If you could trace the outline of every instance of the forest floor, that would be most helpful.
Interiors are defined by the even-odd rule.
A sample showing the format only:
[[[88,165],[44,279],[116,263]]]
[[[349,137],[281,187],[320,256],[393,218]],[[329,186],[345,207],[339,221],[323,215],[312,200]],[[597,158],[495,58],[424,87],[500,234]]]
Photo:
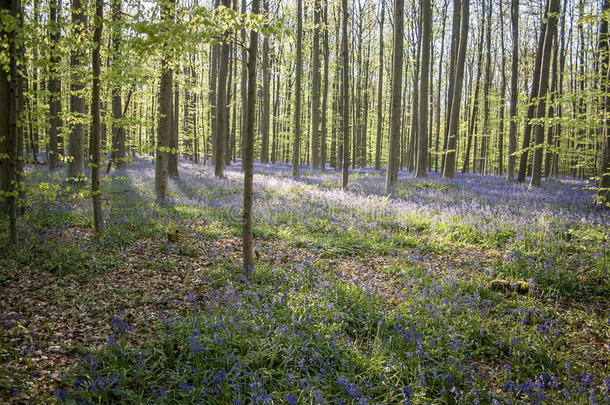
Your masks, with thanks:
[[[154,167],[148,161],[136,161],[127,172],[114,172],[102,181],[106,229],[99,240],[92,233],[88,186],[66,184],[61,175],[30,167],[27,173],[28,207],[20,225],[24,231],[21,246],[16,252],[6,245],[6,234],[0,234],[0,400],[9,402],[128,403],[503,403],[609,402],[610,398],[610,281],[608,277],[610,212],[594,205],[582,182],[546,181],[540,190],[531,191],[495,176],[466,175],[450,182],[433,175],[423,182],[401,172],[397,194],[390,198],[383,193],[383,175],[368,169],[352,171],[350,192],[341,192],[337,173],[305,172],[301,179],[291,180],[288,165],[256,165],[254,225],[257,271],[248,279],[241,270],[241,172],[231,167],[225,179],[215,179],[209,167],[181,162],[180,179],[172,181],[170,205],[160,206],[154,203]]]

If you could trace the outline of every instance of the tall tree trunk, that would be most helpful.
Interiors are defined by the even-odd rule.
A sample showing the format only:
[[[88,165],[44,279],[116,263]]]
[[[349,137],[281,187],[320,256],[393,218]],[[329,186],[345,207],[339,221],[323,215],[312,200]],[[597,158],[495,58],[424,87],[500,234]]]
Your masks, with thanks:
[[[558,55],[559,51],[557,34],[555,35],[553,48],[551,84],[550,104],[548,108],[548,120],[553,120],[555,113],[555,106],[557,97],[558,83]],[[554,133],[556,129],[556,125],[547,124],[547,136],[544,160],[544,176],[547,177],[550,175],[552,162],[554,142]]]
[[[342,63],[342,130],[343,137],[342,146],[342,188],[345,192],[348,188],[348,180],[349,158],[350,149],[349,146],[350,133],[349,122],[349,65],[348,42],[348,26],[349,12],[347,4],[347,0],[342,0],[342,40],[341,44],[342,49],[341,53]]]
[[[49,123],[50,125],[48,130],[49,142],[47,154],[49,169],[53,170],[58,167],[59,155],[63,154],[63,143],[60,131],[62,125],[61,116],[61,80],[59,74],[60,52],[59,48],[60,32],[60,28],[58,15],[61,10],[61,0],[49,0],[50,15],[49,19],[50,59],[48,87],[49,95]]]
[[[323,56],[324,60],[323,81],[323,91],[321,113],[321,124],[320,147],[320,167],[322,172],[325,172],[327,157],[327,123],[329,79],[329,43],[328,20],[328,0],[325,0],[323,12]]]
[[[127,169],[128,163],[126,149],[126,140],[125,127],[123,123],[123,110],[121,93],[122,91],[120,78],[113,83],[112,90],[112,113],[113,117],[112,124],[112,131],[113,137],[111,159],[115,161],[117,169]],[[117,65],[120,60],[122,27],[122,4],[121,0],[112,0],[112,18],[113,22],[112,33],[112,42],[113,52],[112,59]],[[119,75],[119,72],[114,73]]]
[[[169,44],[165,43],[163,46],[163,54],[161,64],[161,69],[159,105],[159,115],[157,131],[157,140],[155,172],[155,188],[157,200],[161,203],[165,203],[169,194],[168,179],[169,142],[172,128],[171,124],[173,112],[172,99],[173,83],[173,71],[170,65],[170,53]],[[175,0],[170,0],[162,6],[162,20],[172,23],[175,4]]]
[[[4,193],[11,191],[11,186],[9,178],[9,170],[11,155],[10,138],[11,140],[11,90],[10,76],[3,66],[0,69],[0,164],[0,190]],[[2,44],[10,43],[11,39],[10,33],[3,29],[3,25],[0,25],[0,39]],[[0,10],[6,13],[11,13],[12,0],[0,0]],[[0,204],[1,212],[5,214],[8,213],[8,203]]]
[[[515,165],[515,156],[517,144],[517,121],[518,83],[518,69],[519,71],[518,60],[519,32],[519,0],[511,0],[512,43],[511,68],[511,91],[509,115],[509,141],[507,159],[507,181],[513,181]]]
[[[230,45],[227,41],[221,45],[220,58],[218,70],[218,83],[216,89],[217,93],[215,133],[215,143],[216,147],[215,152],[215,175],[218,177],[224,177],[224,151],[226,131],[227,95],[227,80],[229,64]],[[223,0],[224,7],[230,7],[230,0]]]
[[[92,54],[92,64],[93,72],[92,91],[91,112],[92,116],[91,147],[91,187],[93,211],[93,219],[95,231],[98,236],[103,228],[102,198],[100,190],[100,153],[99,146],[101,134],[100,95],[101,49],[103,22],[103,0],[96,0],[95,5],[95,15],[93,39],[95,45]]]
[[[452,105],[454,97],[455,75],[456,65],[459,47],[461,17],[462,1],[470,1],[468,0],[453,0],[453,8],[452,29],[450,57],[450,65],[448,73],[449,79],[447,94],[444,131],[443,142],[443,153],[441,161],[441,173],[444,173],[446,157],[446,152],[448,148],[448,140]]]
[[[168,175],[173,178],[179,178],[178,169],[178,160],[179,152],[178,148],[179,130],[180,101],[179,95],[180,95],[178,83],[176,79],[173,84],[174,86],[173,95],[174,93],[171,125],[172,129],[170,134],[169,143],[170,151],[168,157]]]
[[[418,137],[416,173],[416,178],[423,178],[427,177],[428,160],[428,123],[429,84],[430,48],[432,44],[432,12],[430,0],[421,0],[420,4],[422,16],[422,23],[421,58],[420,62],[421,66],[419,92],[420,90],[419,108]]]
[[[601,89],[603,90],[603,121],[602,144],[602,151],[600,157],[598,193],[601,202],[610,206],[610,32],[609,28],[610,8],[610,0],[604,0],[602,18],[600,29],[600,46],[601,54],[600,73],[602,73]]]
[[[245,142],[247,108],[248,105],[247,100],[247,85],[248,81],[247,72],[247,60],[248,58],[246,45],[247,39],[246,30],[242,29],[240,33],[242,45],[241,60],[242,61],[241,68],[241,75],[240,92],[241,100],[240,135],[240,154],[242,158],[241,164],[242,166],[242,170],[245,170],[245,162],[244,158]],[[245,14],[247,9],[246,0],[242,0],[241,5],[241,13]]]
[[[392,193],[396,190],[399,161],[401,120],[401,98],[402,82],[403,48],[404,24],[404,0],[395,0],[393,13],[394,29],[392,53],[391,101],[390,112],[390,138],[388,156],[388,166],[386,180],[386,188],[387,192]]]
[[[218,98],[217,89],[218,81],[218,71],[221,45],[215,43],[212,47],[212,52],[210,60],[209,81],[209,87],[210,129],[210,135],[212,147],[212,161],[216,171],[216,162],[218,154],[217,149],[217,138],[218,132],[217,128],[218,104],[217,106]],[[214,7],[216,10],[220,5],[220,0],[214,0]]]
[[[501,176],[504,172],[503,164],[504,162],[504,140],[505,118],[506,92],[507,83],[506,72],[506,61],[504,19],[504,6],[502,2],[500,2],[500,30],[501,68],[500,108],[499,116],[498,146],[497,174]]]
[[[244,268],[247,274],[251,275],[254,269],[252,222],[253,182],[254,138],[256,109],[256,59],[258,47],[258,34],[256,30],[252,30],[250,34],[250,44],[248,54],[248,99],[247,118],[244,159],[245,161],[244,180],[243,233],[243,256]],[[260,0],[253,0],[252,13],[257,15],[260,11]]]
[[[462,173],[468,173],[470,169],[470,153],[472,146],[472,139],[476,136],[475,131],[476,118],[478,113],[479,101],[480,80],[482,72],[483,39],[485,23],[484,13],[482,14],[480,24],[480,33],[477,51],[477,55],[476,68],[477,70],[475,82],[475,86],[471,104],[472,105],[471,112],[471,116],[468,128],[466,147],[462,169]],[[476,172],[476,142],[475,147],[473,168]]]
[[[302,0],[297,0],[297,29],[296,52],[296,66],[295,93],[294,130],[293,156],[292,163],[292,177],[299,177],[300,149],[301,127],[301,91],[302,69],[302,33],[303,29],[302,12]]]
[[[483,97],[484,97],[483,114],[483,134],[481,140],[481,148],[479,169],[479,173],[485,174],[487,166],[487,152],[489,136],[489,95],[492,78],[491,63],[491,32],[492,2],[490,0],[487,9],[488,14],[486,28],[486,43],[487,53],[486,57],[485,78]],[[484,0],[482,5],[486,4]]]
[[[270,91],[271,71],[269,59],[269,51],[270,47],[269,42],[269,35],[266,35],[263,41],[262,67],[263,79],[261,118],[261,163],[269,163],[269,143],[270,121]],[[263,12],[269,12],[269,0],[263,0]]]
[[[537,51],[532,79],[531,93],[529,99],[529,106],[527,112],[526,121],[523,138],[522,149],[520,156],[519,169],[517,179],[518,183],[523,183],[526,177],[529,161],[529,151],[531,140],[532,123],[531,122],[537,109],[537,105],[534,101],[538,95],[540,83],[540,75],[543,50],[548,16],[547,14],[548,8],[548,1],[547,6],[541,25],[541,35],[539,35]]]
[[[67,173],[68,179],[79,181],[84,177],[84,150],[83,137],[84,139],[85,100],[83,92],[85,87],[83,80],[84,53],[82,47],[85,29],[87,23],[84,8],[80,0],[72,0],[71,10],[72,16],[72,39],[73,47],[70,58],[71,78],[70,109],[72,114],[70,125]]]
[[[443,69],[443,62],[445,43],[445,32],[448,0],[444,1],[441,33],[442,37],[441,42],[441,48],[438,69],[438,84],[436,90],[436,123],[435,146],[435,155],[434,162],[435,172],[439,170],[438,162],[439,152],[441,120],[441,88]]]
[[[382,1],[379,19],[379,63],[377,105],[377,129],[376,134],[375,157],[375,169],[380,171],[381,167],[382,139],[383,119],[383,75],[384,63],[383,65],[384,57],[384,38],[383,33],[385,13],[385,1]]]
[[[469,0],[463,0],[462,7],[460,12],[461,16],[460,38],[455,68],[454,77],[454,86],[451,105],[451,112],[449,116],[449,129],[445,154],[445,164],[443,173],[443,177],[451,179],[454,178],[456,155],[457,140],[459,133],[460,110],[466,52],[468,39],[469,21]]]
[[[560,11],[560,4],[559,0],[548,0],[546,16],[547,21],[545,29],[540,35],[544,37],[543,46],[538,51],[541,55],[541,59],[539,90],[537,96],[537,105],[535,129],[535,145],[530,188],[535,188],[540,187],[543,161],[544,143],[544,126],[543,121],[546,115],[546,103],[545,99],[547,94],[551,61],[553,42],[557,29],[558,16]]]
[[[311,107],[311,145],[312,169],[320,169],[320,147],[319,136],[320,114],[320,87],[321,83],[320,70],[320,52],[319,47],[320,25],[320,20],[321,4],[320,0],[314,0],[314,26],[313,33],[312,56],[312,85],[311,92],[312,96]]]

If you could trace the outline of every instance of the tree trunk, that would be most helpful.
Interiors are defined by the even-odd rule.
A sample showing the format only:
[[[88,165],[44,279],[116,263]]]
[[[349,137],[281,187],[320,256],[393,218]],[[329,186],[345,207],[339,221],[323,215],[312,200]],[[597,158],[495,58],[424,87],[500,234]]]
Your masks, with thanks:
[[[383,71],[384,67],[383,63],[384,59],[384,40],[383,34],[385,11],[385,1],[381,1],[381,8],[379,20],[379,69],[378,78],[377,111],[377,125],[375,151],[375,169],[380,171],[381,167],[382,140],[383,118]]]
[[[429,78],[430,56],[430,50],[432,39],[432,12],[430,0],[423,0],[420,2],[422,15],[422,31],[420,71],[420,84],[419,89],[420,93],[419,106],[419,128],[417,152],[416,178],[426,178],[428,165],[428,126]]]
[[[481,148],[479,169],[479,173],[485,174],[487,167],[487,152],[489,136],[489,95],[492,78],[491,63],[491,30],[492,4],[490,0],[487,11],[488,15],[486,29],[486,45],[487,49],[485,73],[484,93],[483,95],[484,99],[483,114],[483,134],[481,140]],[[483,6],[486,1],[483,0]]]
[[[59,75],[58,68],[60,61],[59,53],[60,28],[58,16],[61,10],[61,0],[50,0],[49,4],[50,12],[49,23],[50,55],[49,78],[48,82],[49,100],[49,127],[48,132],[49,142],[47,154],[49,169],[53,170],[58,167],[59,159],[59,155],[63,154],[63,148],[61,138],[60,129],[62,125],[61,118],[61,81]]]
[[[441,175],[444,171],[446,158],[446,153],[448,146],[448,141],[452,104],[454,96],[455,78],[455,74],[457,58],[459,46],[459,42],[461,27],[460,28],[461,20],[461,0],[453,0],[453,12],[451,41],[450,60],[450,65],[448,73],[449,79],[446,104],[445,121],[443,141],[443,153],[441,161]]]
[[[519,71],[518,60],[519,32],[519,0],[511,0],[512,43],[511,68],[511,91],[509,117],[509,141],[507,159],[507,181],[513,181],[515,165],[515,156],[517,144],[517,117],[518,87],[518,69]]]
[[[270,47],[269,42],[269,35],[266,35],[263,41],[262,70],[263,76],[262,102],[262,106],[261,110],[262,114],[261,127],[261,163],[269,163],[269,143],[270,121],[270,100],[271,96],[270,91],[271,71],[269,59],[269,51]],[[267,13],[269,10],[269,0],[263,0],[263,11]]]
[[[349,145],[350,134],[349,121],[349,65],[348,42],[348,19],[349,13],[347,4],[347,0],[342,0],[342,40],[341,44],[342,50],[342,104],[342,132],[343,136],[342,149],[342,188],[345,192],[348,188],[348,179],[349,157],[350,150]]]
[[[311,107],[311,145],[312,169],[320,169],[320,147],[319,136],[320,114],[320,87],[321,83],[320,70],[320,49],[319,51],[320,17],[321,7],[320,0],[315,0],[314,5],[314,25],[313,34],[312,57],[312,85],[311,92],[312,96]]]
[[[253,182],[254,138],[256,107],[256,60],[258,45],[258,34],[256,30],[252,30],[250,34],[250,45],[248,53],[248,97],[245,145],[244,162],[244,181],[243,234],[243,255],[244,269],[248,275],[252,275],[254,268],[252,222]],[[253,0],[252,13],[259,14],[260,0]]]
[[[543,161],[544,143],[544,126],[543,121],[546,115],[546,102],[545,100],[548,88],[549,76],[554,35],[556,35],[558,18],[560,10],[560,4],[559,0],[548,0],[546,16],[547,21],[545,29],[541,34],[544,39],[542,48],[537,51],[542,54],[540,58],[541,62],[539,89],[537,96],[537,107],[535,129],[535,145],[530,188],[535,188],[540,187]]]
[[[454,76],[454,86],[451,105],[451,112],[449,116],[449,129],[445,154],[445,164],[443,173],[443,177],[451,179],[454,178],[456,155],[457,140],[459,133],[460,108],[464,73],[464,68],[468,38],[469,22],[469,0],[463,0],[461,12],[461,20],[460,37]]]
[[[328,20],[328,0],[325,0],[324,6],[323,23],[324,30],[323,33],[323,55],[324,59],[323,84],[323,96],[321,112],[321,126],[320,149],[320,167],[322,172],[324,173],[327,159],[327,119],[328,121],[327,113],[328,101],[329,79],[329,43]]]
[[[161,203],[165,203],[169,194],[168,185],[168,176],[169,142],[171,134],[172,108],[173,72],[170,66],[169,43],[163,44],[163,54],[161,64],[161,69],[159,107],[159,115],[157,131],[157,140],[155,172],[155,188],[157,200]],[[162,8],[162,18],[166,21],[173,21],[173,16],[175,4],[173,0],[169,0]]]
[[[531,122],[537,109],[537,105],[535,101],[539,91],[540,79],[540,71],[542,58],[547,22],[547,11],[542,19],[541,28],[541,34],[539,37],[537,51],[532,79],[531,93],[529,99],[529,106],[527,112],[526,121],[523,138],[522,149],[520,156],[519,168],[517,180],[520,183],[524,183],[527,172],[529,160],[528,161],[531,138],[531,134],[532,126]]]
[[[100,154],[99,145],[101,134],[100,99],[101,47],[103,23],[103,0],[96,0],[95,5],[95,27],[93,36],[94,46],[92,54],[92,64],[93,72],[92,91],[91,112],[92,116],[91,147],[91,185],[93,212],[93,221],[96,234],[100,234],[103,228],[103,218],[101,200],[100,183]]]
[[[300,149],[301,127],[301,91],[302,69],[302,33],[303,29],[302,12],[302,0],[297,0],[297,29],[296,52],[296,66],[295,93],[294,130],[293,155],[292,164],[292,177],[299,177]]]
[[[215,176],[220,177],[224,177],[224,151],[226,131],[227,95],[227,80],[229,64],[230,45],[227,41],[221,45],[220,58],[218,69],[218,81],[216,89],[217,95],[216,109],[215,138],[215,155],[214,159],[215,165]],[[230,7],[230,0],[223,0],[224,7]]]
[[[179,99],[179,85],[177,81],[174,81],[174,86],[173,95],[174,93],[171,125],[172,129],[170,134],[169,143],[170,151],[168,157],[168,175],[173,178],[178,178],[178,159],[179,153],[178,149],[179,129],[180,102]]]
[[[84,176],[84,148],[83,139],[84,135],[85,101],[83,91],[85,87],[83,80],[84,53],[82,49],[83,36],[87,22],[84,7],[79,0],[72,0],[71,10],[72,16],[72,37],[73,47],[70,58],[71,80],[70,108],[72,114],[70,125],[67,173],[68,180],[80,181]]]
[[[599,182],[598,195],[602,203],[610,206],[610,42],[610,34],[608,17],[610,17],[610,0],[604,0],[602,15],[606,17],[602,19],[600,29],[600,49],[602,52],[602,57],[600,66],[600,70],[602,74],[602,89],[604,94],[603,99],[603,118],[602,149],[599,170]]]
[[[404,15],[404,0],[395,0],[393,13],[394,29],[392,53],[391,103],[390,110],[390,137],[388,157],[388,166],[386,180],[386,192],[393,193],[396,189],[399,162],[401,119],[401,102],[403,55]]]

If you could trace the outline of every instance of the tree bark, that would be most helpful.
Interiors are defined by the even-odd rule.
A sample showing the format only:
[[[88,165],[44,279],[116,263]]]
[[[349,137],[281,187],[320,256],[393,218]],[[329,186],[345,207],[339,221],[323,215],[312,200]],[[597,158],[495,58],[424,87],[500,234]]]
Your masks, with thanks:
[[[420,4],[422,11],[422,37],[420,82],[419,117],[419,129],[417,153],[416,178],[423,178],[427,177],[428,161],[428,123],[429,83],[430,50],[432,39],[432,10],[430,0],[421,0]]]
[[[544,125],[543,121],[546,116],[546,96],[548,88],[553,42],[557,29],[558,16],[560,11],[560,4],[559,0],[548,0],[546,17],[547,21],[546,28],[541,34],[544,38],[543,47],[537,51],[541,53],[540,81],[537,99],[537,109],[536,116],[537,120],[534,126],[535,132],[535,145],[531,179],[529,187],[534,188],[540,187],[543,161],[544,143]]]
[[[169,141],[171,134],[171,124],[173,112],[172,99],[173,83],[173,71],[170,64],[171,60],[169,45],[167,43],[163,45],[163,54],[161,64],[161,69],[159,107],[159,115],[157,131],[157,140],[155,172],[155,187],[157,200],[161,203],[165,203],[169,194],[168,185]],[[174,5],[174,0],[169,0],[162,8],[162,18],[167,21],[173,21]]]
[[[50,12],[49,23],[50,55],[49,78],[48,82],[49,100],[49,128],[48,132],[49,142],[47,154],[49,169],[53,170],[58,167],[59,159],[59,155],[63,154],[63,149],[60,131],[62,125],[61,116],[61,80],[59,76],[58,67],[60,60],[59,53],[60,28],[58,20],[58,15],[61,10],[61,0],[50,0],[49,4]]]
[[[248,101],[244,159],[245,163],[244,178],[243,235],[243,255],[244,269],[247,275],[252,275],[254,268],[252,222],[253,182],[254,138],[256,110],[256,59],[258,47],[258,34],[256,30],[252,30],[250,34],[250,44],[248,52]],[[253,0],[252,11],[255,15],[259,13],[260,4],[260,0]]]
[[[511,0],[512,43],[511,68],[511,91],[509,115],[509,141],[507,159],[507,172],[506,181],[513,181],[515,165],[515,156],[517,144],[517,114],[518,88],[518,72],[519,68],[518,63],[519,59],[518,55],[519,37],[519,0]]]
[[[81,45],[84,40],[83,36],[87,22],[84,7],[80,0],[72,0],[71,8],[72,18],[72,48],[70,57],[71,79],[70,108],[72,117],[70,122],[68,167],[67,174],[68,180],[81,181],[84,176],[84,146],[83,141],[84,135],[85,99],[83,94],[85,86],[83,80],[84,53]]]
[[[104,227],[101,201],[100,182],[100,152],[99,148],[101,133],[100,100],[101,47],[103,23],[103,0],[96,0],[95,5],[95,25],[93,37],[94,47],[92,54],[92,64],[93,74],[91,107],[92,121],[90,161],[91,171],[91,185],[93,212],[93,221],[96,234],[100,234]]]
[[[342,188],[345,192],[348,188],[348,179],[349,157],[350,152],[349,143],[350,136],[349,109],[349,65],[348,42],[348,20],[349,14],[347,0],[342,0],[342,49],[341,53],[342,63],[342,132],[343,136],[342,149]]]
[[[393,193],[396,189],[399,162],[401,119],[401,102],[403,51],[404,21],[404,0],[395,0],[393,14],[394,28],[392,58],[391,97],[390,116],[390,138],[388,156],[388,166],[386,180],[386,192]]]
[[[323,75],[323,96],[321,112],[321,125],[320,148],[320,168],[323,173],[325,171],[327,158],[327,122],[328,118],[327,115],[328,101],[329,79],[329,44],[328,21],[328,0],[325,0],[324,6],[323,23],[324,30],[323,45],[324,68]]]
[[[292,177],[299,177],[300,149],[301,127],[301,91],[302,69],[302,33],[303,29],[302,12],[302,0],[297,0],[297,29],[296,52],[296,66],[295,93],[294,130],[293,155],[292,164]]]
[[[469,21],[469,0],[463,0],[462,7],[460,12],[461,16],[460,38],[454,75],[454,86],[451,105],[451,112],[449,116],[449,129],[447,141],[446,155],[443,176],[445,178],[454,179],[455,169],[457,138],[459,134],[459,127],[461,99],[466,52],[468,39]]]
[[[383,118],[383,71],[384,67],[383,63],[384,59],[384,38],[383,33],[385,13],[385,1],[381,1],[381,8],[379,20],[379,61],[377,105],[377,125],[375,151],[375,169],[380,171],[381,167],[382,140]]]

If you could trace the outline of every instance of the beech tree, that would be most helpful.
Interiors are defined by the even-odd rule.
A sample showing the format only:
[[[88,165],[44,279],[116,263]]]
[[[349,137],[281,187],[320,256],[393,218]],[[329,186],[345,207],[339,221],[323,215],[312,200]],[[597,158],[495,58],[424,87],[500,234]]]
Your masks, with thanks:
[[[91,101],[91,116],[92,120],[91,137],[90,165],[91,169],[91,190],[93,210],[93,221],[96,234],[100,233],[104,227],[103,223],[102,200],[100,189],[100,152],[99,148],[101,135],[100,92],[101,58],[101,48],[103,24],[103,0],[96,0],[95,5],[95,14],[93,40],[94,46],[92,54],[92,65],[93,75]]]
[[[392,63],[390,125],[390,139],[388,153],[388,166],[386,180],[386,191],[390,193],[394,192],[396,188],[399,162],[400,140],[401,114],[402,67],[403,61],[404,12],[404,0],[396,0],[394,4],[393,18],[394,24],[394,29],[392,53]]]
[[[159,114],[157,136],[157,142],[155,168],[155,188],[157,200],[162,203],[166,201],[169,192],[168,187],[168,164],[170,149],[169,139],[171,134],[171,123],[173,112],[172,98],[173,84],[173,71],[171,65],[171,56],[169,44],[165,43],[163,46],[163,53],[161,63],[161,71],[159,95]],[[162,19],[167,22],[173,21],[173,14],[174,0],[168,0],[162,4]]]
[[[252,30],[250,34],[250,39],[248,51],[248,105],[246,120],[245,153],[244,178],[243,234],[242,238],[243,250],[243,257],[244,269],[249,276],[254,269],[252,222],[253,179],[254,144],[254,140],[256,108],[256,70],[258,46],[258,31]],[[260,11],[260,0],[253,0],[252,9],[252,14],[258,14]]]

